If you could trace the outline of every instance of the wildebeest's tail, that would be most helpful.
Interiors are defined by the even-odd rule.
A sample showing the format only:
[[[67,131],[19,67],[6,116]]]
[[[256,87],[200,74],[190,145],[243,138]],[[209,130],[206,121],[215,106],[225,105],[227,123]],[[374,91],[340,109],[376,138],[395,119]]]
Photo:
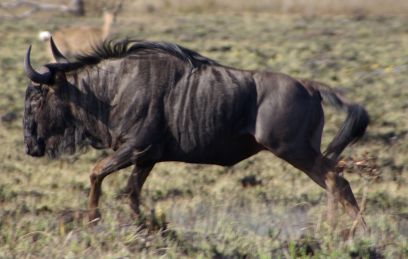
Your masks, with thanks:
[[[359,140],[364,134],[369,123],[369,116],[366,110],[360,105],[354,103],[350,103],[343,99],[334,89],[323,83],[311,80],[306,80],[302,79],[301,81],[306,87],[310,87],[319,91],[323,101],[331,105],[340,110],[347,112],[347,117],[336,135],[329,145],[324,153],[327,156],[333,159],[337,160],[341,153],[346,147],[346,146]]]

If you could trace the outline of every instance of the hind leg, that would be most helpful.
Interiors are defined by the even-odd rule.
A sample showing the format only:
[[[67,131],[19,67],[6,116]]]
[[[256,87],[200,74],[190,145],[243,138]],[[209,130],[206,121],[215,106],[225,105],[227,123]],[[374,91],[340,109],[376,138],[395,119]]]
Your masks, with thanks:
[[[325,179],[326,184],[329,195],[329,209],[339,202],[342,204],[349,216],[360,223],[364,230],[368,230],[366,223],[360,212],[360,209],[354,195],[350,185],[348,181],[343,177],[336,172],[332,170],[327,172]]]
[[[274,106],[272,102],[265,102],[259,107],[254,134],[256,141],[261,145],[279,157],[305,173],[314,181],[323,188],[327,190],[329,195],[329,209],[334,210],[338,201],[342,204],[351,216],[358,219],[364,228],[366,228],[365,223],[360,214],[359,208],[353,193],[348,182],[336,172],[336,166],[337,162],[326,157],[321,153],[320,148],[322,134],[324,122],[324,116],[319,97],[319,99],[315,101],[300,99],[295,103],[291,103],[287,105],[282,110],[281,106]],[[274,111],[272,117],[270,111]]]
[[[310,177],[321,185],[328,193],[328,203],[329,221],[334,225],[336,221],[337,204],[340,202],[352,219],[358,220],[362,227],[367,231],[367,226],[362,216],[361,216],[359,207],[352,190],[348,181],[337,172],[336,167],[336,162],[330,159],[325,157],[319,152],[314,160],[314,164],[311,170],[306,168],[310,165],[300,163],[291,161],[291,164],[305,172]]]
[[[279,150],[272,149],[267,147],[271,152],[307,174],[309,177],[328,192],[328,201],[329,217],[334,223],[335,217],[333,213],[336,209],[338,202],[342,204],[349,215],[354,219],[358,220],[364,229],[367,229],[366,223],[360,213],[359,207],[348,181],[336,172],[336,162],[323,156],[320,151],[316,150],[313,145],[303,142],[303,145],[281,145]]]

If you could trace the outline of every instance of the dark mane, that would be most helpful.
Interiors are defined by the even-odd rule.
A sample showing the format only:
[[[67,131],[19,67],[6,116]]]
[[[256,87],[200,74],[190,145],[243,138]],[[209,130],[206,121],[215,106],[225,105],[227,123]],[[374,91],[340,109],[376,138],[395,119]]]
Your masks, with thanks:
[[[215,61],[205,57],[194,51],[173,43],[163,42],[144,41],[128,39],[124,39],[120,40],[108,40],[101,43],[101,44],[94,47],[91,53],[75,55],[73,64],[78,68],[88,65],[93,65],[97,64],[103,60],[110,59],[121,58],[133,54],[167,53],[180,59],[189,64],[192,68],[196,68],[202,65],[220,65]]]

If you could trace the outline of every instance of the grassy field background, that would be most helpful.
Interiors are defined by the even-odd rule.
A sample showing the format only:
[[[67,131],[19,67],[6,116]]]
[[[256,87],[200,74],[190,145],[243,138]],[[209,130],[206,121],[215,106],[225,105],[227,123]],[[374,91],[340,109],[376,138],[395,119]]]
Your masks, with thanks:
[[[346,159],[371,158],[378,168],[371,177],[358,170],[349,170],[346,174],[359,201],[364,204],[364,214],[370,229],[369,233],[358,233],[354,240],[348,242],[343,235],[352,224],[346,215],[340,216],[338,226],[334,233],[330,233],[325,222],[326,193],[300,172],[268,153],[261,153],[231,168],[173,163],[163,163],[155,167],[143,190],[143,208],[148,228],[142,228],[131,218],[126,199],[120,195],[130,170],[124,170],[110,176],[105,180],[101,205],[103,220],[96,226],[89,226],[85,216],[90,172],[96,161],[108,153],[91,150],[55,161],[31,158],[24,154],[22,124],[24,93],[27,83],[23,70],[23,58],[28,45],[33,44],[32,63],[38,66],[48,61],[45,45],[37,40],[39,30],[55,30],[64,26],[86,24],[96,26],[102,23],[96,6],[92,15],[78,19],[67,15],[38,14],[27,20],[0,20],[0,117],[0,258],[137,258],[141,257],[200,258],[291,258],[295,257],[342,258],[408,258],[408,175],[408,17],[401,14],[406,1],[391,1],[394,5],[384,7],[388,15],[380,15],[381,6],[374,8],[365,1],[367,9],[344,8],[337,12],[322,8],[319,15],[299,12],[276,12],[266,8],[240,8],[231,1],[205,1],[206,5],[188,1],[192,5],[200,8],[181,8],[176,1],[145,2],[128,5],[119,17],[114,33],[118,36],[128,36],[142,39],[172,41],[193,49],[226,65],[242,68],[280,71],[294,76],[317,79],[344,89],[348,98],[366,106],[372,120],[367,133],[361,142],[343,152]],[[327,108],[323,146],[330,141],[344,117]]]

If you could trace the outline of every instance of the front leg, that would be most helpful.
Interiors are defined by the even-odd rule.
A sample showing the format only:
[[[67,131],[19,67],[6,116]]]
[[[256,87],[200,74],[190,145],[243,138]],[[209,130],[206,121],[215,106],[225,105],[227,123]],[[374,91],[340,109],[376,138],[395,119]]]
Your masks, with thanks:
[[[114,153],[98,162],[94,168],[90,176],[90,180],[91,186],[89,196],[88,206],[89,212],[88,216],[90,221],[100,218],[100,213],[98,209],[99,200],[102,192],[101,187],[103,179],[108,175],[119,170],[127,167],[135,163],[136,159],[142,154],[136,152],[135,149],[128,147],[121,147]]]
[[[131,175],[129,176],[127,188],[129,194],[130,202],[130,206],[132,209],[134,213],[137,218],[140,216],[140,211],[139,207],[140,203],[140,195],[142,188],[142,187],[146,180],[154,165],[155,164],[150,164],[152,165],[142,165],[144,166],[136,165],[134,168]]]

